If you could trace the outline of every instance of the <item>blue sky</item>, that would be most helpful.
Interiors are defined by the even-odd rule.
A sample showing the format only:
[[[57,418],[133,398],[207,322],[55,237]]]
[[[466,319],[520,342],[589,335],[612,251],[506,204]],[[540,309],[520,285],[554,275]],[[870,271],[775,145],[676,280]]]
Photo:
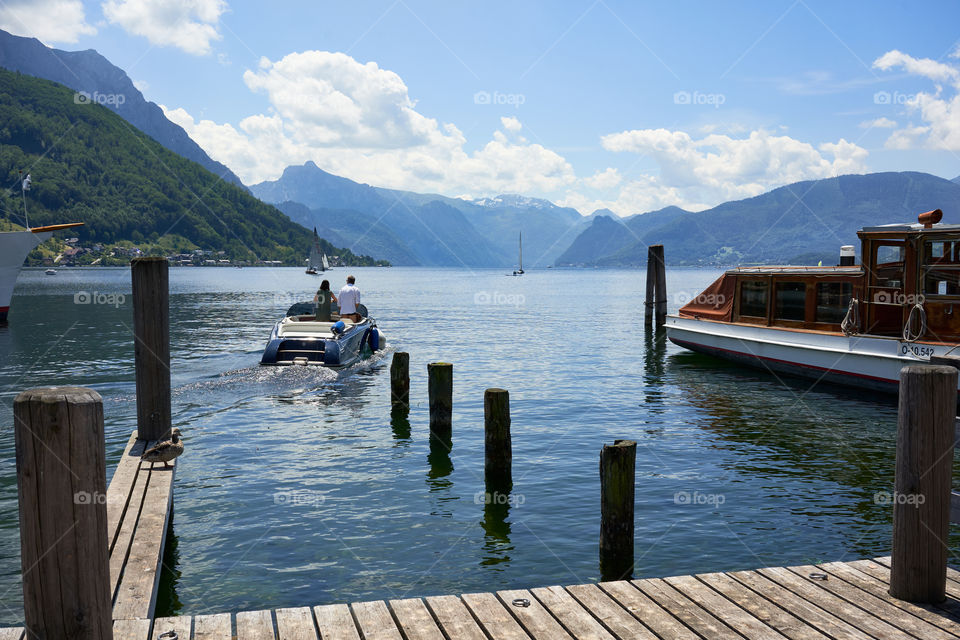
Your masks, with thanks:
[[[674,204],[695,210],[799,180],[873,171],[919,170],[950,178],[960,174],[960,7],[957,3],[832,2],[648,3],[603,1],[506,3],[383,1],[356,3],[281,2],[259,3],[213,0],[8,0],[0,9],[1,28],[65,49],[95,48],[123,70],[213,157],[231,167],[247,184],[278,177],[285,166],[312,160],[329,171],[375,185],[474,197],[512,191],[546,198],[587,212],[605,206],[625,216]]]

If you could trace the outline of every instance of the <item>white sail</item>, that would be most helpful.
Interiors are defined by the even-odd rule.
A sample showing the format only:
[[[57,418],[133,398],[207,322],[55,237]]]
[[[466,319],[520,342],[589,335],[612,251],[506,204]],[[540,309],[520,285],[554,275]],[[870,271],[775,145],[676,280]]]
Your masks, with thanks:
[[[323,252],[322,257],[322,266],[323,270],[329,270],[329,263],[326,255]]]
[[[319,242],[319,238],[316,228],[314,230],[314,237],[308,262],[308,270],[319,271],[325,270],[323,253],[320,248]]]

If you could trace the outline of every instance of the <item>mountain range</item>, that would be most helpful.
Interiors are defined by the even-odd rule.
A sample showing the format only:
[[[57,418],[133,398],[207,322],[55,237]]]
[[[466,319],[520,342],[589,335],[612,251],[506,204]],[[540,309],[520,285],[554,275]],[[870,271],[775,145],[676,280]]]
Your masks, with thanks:
[[[512,267],[517,265],[519,236],[523,232],[524,262],[526,266],[543,267],[551,265],[578,232],[583,219],[576,210],[557,206],[545,200],[506,195],[475,201],[375,187],[330,174],[310,161],[303,165],[287,167],[279,179],[252,185],[250,191],[262,200],[276,205],[295,221],[310,227],[316,226],[323,237],[336,238],[355,252],[381,257],[396,265],[451,266],[481,267],[486,266]]]
[[[593,266],[645,266],[647,258],[647,245],[664,244],[666,263],[680,265],[718,265],[764,263],[835,263],[842,244],[851,244],[859,248],[856,233],[861,227],[915,221],[919,213],[937,208],[944,211],[944,222],[960,223],[960,184],[925,173],[913,172],[884,172],[794,183],[752,198],[724,203],[710,209],[694,213],[672,207],[620,220],[605,216],[596,217],[591,226],[580,235],[557,262],[562,265]]]

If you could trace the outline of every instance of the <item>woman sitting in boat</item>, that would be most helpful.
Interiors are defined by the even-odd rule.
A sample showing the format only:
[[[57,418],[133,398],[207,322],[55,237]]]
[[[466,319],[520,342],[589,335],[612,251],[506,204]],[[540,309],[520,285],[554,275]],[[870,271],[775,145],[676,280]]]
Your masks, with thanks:
[[[338,303],[337,299],[330,289],[329,281],[325,279],[321,282],[320,287],[314,298],[314,302],[316,306],[315,311],[315,320],[325,322],[332,321],[331,310],[332,303]]]

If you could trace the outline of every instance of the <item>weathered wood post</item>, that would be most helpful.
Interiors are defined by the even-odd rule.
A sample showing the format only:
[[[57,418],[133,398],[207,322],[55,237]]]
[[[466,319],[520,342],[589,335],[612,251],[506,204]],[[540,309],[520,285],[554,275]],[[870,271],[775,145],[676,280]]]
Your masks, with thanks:
[[[605,581],[631,579],[634,562],[634,517],[636,441],[616,439],[613,445],[603,445],[600,458],[601,494],[601,526],[599,552],[601,579]]]
[[[645,326],[650,326],[654,315],[654,308],[656,313],[656,327],[664,326],[667,308],[664,251],[662,244],[648,246],[648,258],[646,274],[646,293],[644,318]]]
[[[98,392],[78,386],[24,390],[14,401],[15,437],[25,624],[28,640],[51,640],[55,638],[69,638],[79,640],[112,640],[112,608],[107,531],[105,453],[102,400]]]
[[[392,359],[390,371],[391,389],[391,404],[393,409],[409,409],[409,387],[410,383],[409,374],[409,354],[405,352],[395,352]]]
[[[512,451],[510,427],[511,423],[508,390],[491,388],[484,392],[485,442],[485,462],[484,475],[487,494],[499,493],[508,495],[512,488]]]
[[[946,366],[912,365],[903,368],[900,373],[899,406],[895,486],[893,498],[893,533],[890,596],[913,602],[938,603],[945,599],[951,488],[958,373],[955,368]]]
[[[452,436],[452,403],[453,381],[453,364],[444,362],[428,363],[428,388],[430,433],[448,441]]]
[[[169,335],[169,297],[168,264],[166,258],[155,257],[135,258],[131,261],[137,409],[137,426],[139,438],[150,440],[160,439],[171,427],[171,397]]]

